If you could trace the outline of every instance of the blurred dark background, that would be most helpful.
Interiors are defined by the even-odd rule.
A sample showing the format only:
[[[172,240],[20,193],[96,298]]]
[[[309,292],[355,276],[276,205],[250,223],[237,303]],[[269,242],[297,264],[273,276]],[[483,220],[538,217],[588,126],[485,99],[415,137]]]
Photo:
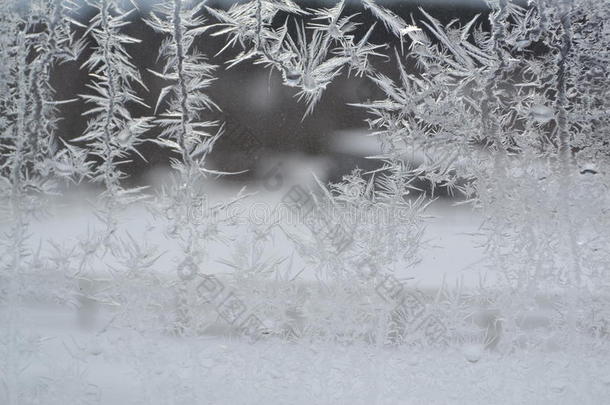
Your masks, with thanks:
[[[361,102],[381,96],[375,86],[365,78],[348,77],[346,71],[327,88],[312,114],[302,120],[306,105],[297,101],[294,96],[298,89],[283,86],[279,72],[246,62],[226,70],[225,63],[239,52],[240,48],[229,49],[218,56],[214,56],[225,44],[226,37],[204,35],[196,46],[207,54],[212,63],[218,65],[215,81],[208,93],[223,111],[210,113],[210,119],[218,119],[226,122],[226,131],[211,154],[210,168],[230,172],[249,170],[243,175],[226,177],[229,181],[248,182],[262,174],[277,156],[299,156],[304,159],[324,157],[327,181],[336,181],[357,166],[366,170],[374,168],[378,163],[363,158],[375,153],[375,139],[361,137],[367,130],[366,111],[347,104]],[[139,94],[149,106],[154,106],[161,88],[167,84],[145,69],[158,69],[157,52],[163,36],[157,34],[141,20],[149,13],[153,2],[139,1],[140,13],[134,13],[131,23],[125,27],[125,33],[143,42],[128,49],[149,90],[138,89]],[[378,4],[387,7],[408,21],[421,19],[422,15],[418,8],[422,7],[443,23],[447,23],[453,19],[468,20],[477,14],[482,14],[479,20],[484,26],[487,22],[488,8],[484,0],[377,0]],[[59,99],[70,99],[87,92],[88,73],[74,64],[65,64],[55,69],[53,81]],[[135,155],[127,170],[131,175],[131,182],[142,183],[149,170],[163,168],[168,165],[169,152],[147,142],[140,148],[148,163]],[[87,107],[81,102],[62,106],[59,136],[66,140],[74,139],[82,133],[86,126],[86,121],[81,115]],[[357,39],[376,21],[369,11],[364,10],[359,0],[350,0],[342,15],[361,13],[356,19],[361,24],[356,34]],[[375,69],[391,77],[397,75],[391,47],[385,51],[391,57],[371,59]],[[399,45],[394,37],[378,21],[370,42],[378,44],[386,43],[393,47]],[[332,7],[336,1],[296,1],[302,7]],[[93,9],[82,5],[77,18],[85,23],[92,15]],[[227,9],[235,2],[222,0],[208,2],[209,7]],[[152,115],[153,110],[135,106],[132,111],[134,117]],[[88,48],[80,59],[85,60],[90,53]],[[208,15],[209,23],[218,22]]]

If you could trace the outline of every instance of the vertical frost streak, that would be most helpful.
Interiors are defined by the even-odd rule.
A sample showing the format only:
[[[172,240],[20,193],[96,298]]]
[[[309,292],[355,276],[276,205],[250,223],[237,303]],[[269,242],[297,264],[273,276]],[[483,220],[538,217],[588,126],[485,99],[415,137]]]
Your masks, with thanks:
[[[188,91],[184,71],[184,61],[185,57],[184,53],[181,14],[182,0],[174,0],[174,14],[173,18],[174,38],[176,49],[177,72],[180,90],[181,122],[181,128],[179,140],[179,144],[182,151],[183,162],[190,168],[193,163],[192,159],[187,149],[186,140],[188,132],[189,111],[188,102]]]
[[[111,127],[115,111],[115,98],[116,92],[114,79],[114,75],[112,70],[111,49],[111,34],[108,21],[109,17],[109,4],[107,0],[103,0],[101,10],[101,21],[105,36],[103,48],[103,54],[106,74],[108,83],[108,107],[106,111],[105,123],[103,128],[105,149],[106,155],[104,161],[104,178],[107,189],[113,196],[116,192],[116,178],[110,178],[113,166],[113,162],[111,140],[112,140]]]

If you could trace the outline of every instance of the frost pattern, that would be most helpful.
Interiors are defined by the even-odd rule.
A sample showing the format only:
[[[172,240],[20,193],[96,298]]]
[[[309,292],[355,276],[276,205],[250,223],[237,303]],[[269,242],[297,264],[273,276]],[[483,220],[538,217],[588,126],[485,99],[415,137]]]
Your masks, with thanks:
[[[67,0],[4,0],[0,6],[0,215],[3,221],[0,297],[1,308],[0,355],[3,403],[96,403],[101,399],[98,387],[86,381],[87,359],[106,350],[63,339],[59,347],[25,327],[27,302],[32,296],[78,307],[101,306],[111,315],[96,337],[107,345],[120,344],[141,384],[142,397],[149,402],[159,395],[194,402],[201,373],[201,358],[190,349],[162,394],[149,382],[163,370],[159,337],[197,339],[222,322],[227,331],[258,345],[284,341],[315,345],[422,348],[450,352],[456,348],[469,363],[478,363],[489,353],[514,354],[537,348],[568,347],[575,351],[606,350],[609,331],[610,162],[608,81],[610,61],[610,9],[606,0],[546,1],[488,1],[488,24],[480,14],[465,23],[456,18],[445,24],[423,8],[408,21],[377,1],[362,0],[362,10],[380,22],[363,29],[359,13],[348,14],[345,0],[327,8],[307,9],[290,0],[255,0],[236,3],[226,9],[212,8],[201,2],[177,0],[158,1],[149,13],[135,1],[86,0],[93,13],[86,22],[77,16],[79,5]],[[352,105],[368,113],[367,123],[381,146],[380,169],[366,173],[358,168],[335,184],[318,183],[313,193],[295,184],[284,197],[276,213],[300,216],[297,224],[258,224],[232,208],[251,197],[244,189],[227,201],[216,202],[204,179],[233,174],[211,170],[205,162],[226,127],[209,117],[219,108],[206,93],[220,67],[210,62],[237,46],[238,56],[224,62],[227,69],[242,63],[262,64],[305,104],[302,120],[310,119],[328,88],[340,75],[368,80],[381,96]],[[425,242],[426,210],[441,189],[483,215],[480,237],[485,250],[485,266],[500,275],[494,282],[482,281],[476,290],[444,283],[433,293],[422,291],[397,275],[419,264]],[[74,244],[34,240],[30,228],[43,215],[52,216],[48,199],[86,180],[102,189],[92,209],[96,218]],[[126,162],[144,158],[143,143],[156,143],[171,152],[172,181],[156,195],[127,183]],[[60,63],[73,63],[89,74],[87,93],[62,101],[51,86],[52,71]],[[130,24],[139,17],[162,38],[156,67],[144,67],[131,57],[129,49],[148,45],[126,33]],[[84,100],[88,124],[82,135],[67,142],[56,131],[65,104]],[[144,205],[151,211],[151,226],[136,236],[127,229],[125,210]],[[145,69],[164,84],[153,107],[143,103]],[[196,46],[208,36],[224,38],[227,43],[215,57],[205,56]],[[209,253],[220,244],[233,252],[220,261],[229,274],[215,274]],[[46,352],[64,350],[71,362],[38,369]],[[299,283],[295,254],[316,274],[316,283]],[[288,241],[295,250],[282,258],[268,253],[276,240]],[[370,42],[377,29],[385,29],[393,39],[384,45]],[[150,241],[161,235],[170,246],[168,275],[163,249]],[[414,151],[423,151],[423,162],[415,167],[407,162]],[[389,61],[395,66],[393,75],[383,74],[375,67]],[[132,337],[128,342],[111,341],[116,330]],[[149,110],[148,116],[135,115],[135,105]],[[565,392],[560,379],[552,389]],[[433,192],[421,193],[422,183]]]

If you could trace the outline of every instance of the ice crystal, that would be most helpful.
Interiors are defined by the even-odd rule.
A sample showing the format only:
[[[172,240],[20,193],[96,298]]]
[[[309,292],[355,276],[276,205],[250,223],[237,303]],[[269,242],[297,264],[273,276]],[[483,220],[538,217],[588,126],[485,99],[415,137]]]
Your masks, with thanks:
[[[441,17],[429,4],[406,17],[382,0],[340,1],[319,8],[288,0],[252,0],[211,7],[205,1],[159,0],[150,5],[134,0],[6,0],[0,3],[0,176],[1,255],[0,260],[0,403],[97,403],[103,388],[90,383],[87,368],[103,357],[131,370],[140,386],[141,402],[222,402],[222,392],[209,392],[199,382],[232,374],[256,354],[246,378],[271,378],[272,402],[294,402],[278,393],[279,365],[269,374],[258,369],[285,340],[325,365],[318,353],[333,349],[332,363],[354,348],[373,365],[385,356],[387,347],[402,345],[409,355],[405,362],[370,366],[370,375],[353,377],[376,382],[367,402],[399,402],[383,387],[385,377],[402,378],[409,368],[444,370],[447,358],[477,374],[498,362],[519,364],[538,350],[554,353],[537,377],[554,370],[530,402],[568,401],[589,394],[592,404],[607,396],[608,383],[576,375],[583,369],[605,374],[595,361],[607,354],[610,247],[609,128],[610,8],[605,0],[490,0],[478,15]],[[302,120],[313,119],[334,82],[367,83],[376,90],[350,106],[363,113],[380,150],[368,159],[378,166],[368,172],[357,168],[330,184],[314,176],[312,186],[288,183],[279,164],[267,173],[261,186],[282,195],[269,223],[244,213],[242,204],[255,197],[243,189],[231,198],[218,200],[213,181],[232,174],[214,168],[214,147],[232,126],[217,119],[220,108],[208,93],[222,70],[249,63],[268,70],[270,82],[285,86],[303,106]],[[471,208],[482,220],[475,236],[481,243],[483,259],[471,265],[483,275],[476,287],[444,281],[427,290],[406,274],[430,255],[428,210],[440,195]],[[91,222],[66,239],[73,213],[55,214],[47,202],[87,181],[102,192],[92,198]],[[96,338],[84,344],[80,333],[43,337],[59,329],[37,325],[29,303],[50,303],[77,308],[77,324]],[[159,146],[168,153],[173,175],[155,194],[130,176],[129,162],[145,163],[152,153],[146,146]],[[335,383],[337,366],[326,375],[316,375],[304,402],[319,403],[318,386],[331,387],[337,403],[358,395]],[[86,74],[86,91],[65,97],[55,73],[65,64]],[[85,103],[83,132],[68,141],[59,124],[78,101]],[[228,350],[227,334],[249,343],[247,353]],[[492,381],[476,395],[486,403],[498,402]],[[145,206],[151,214],[148,225],[133,224],[132,214]],[[146,67],[135,55],[144,46],[158,57]],[[211,37],[221,42],[219,53],[210,57],[202,52]],[[262,144],[251,133],[247,142]],[[240,388],[231,398],[247,395]],[[251,392],[268,392],[263,385]],[[153,101],[145,102],[150,87]]]

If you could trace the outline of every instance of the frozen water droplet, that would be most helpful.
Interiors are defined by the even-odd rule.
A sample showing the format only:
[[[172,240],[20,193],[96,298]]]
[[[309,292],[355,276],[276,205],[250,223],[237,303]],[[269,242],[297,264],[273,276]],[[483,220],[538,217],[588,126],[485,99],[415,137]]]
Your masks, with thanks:
[[[117,136],[117,140],[119,145],[125,147],[131,146],[130,145],[132,137],[132,134],[129,128],[124,128]]]
[[[97,343],[93,343],[90,347],[89,349],[89,353],[94,356],[96,356],[100,355],[103,351],[102,347],[98,344]]]
[[[598,172],[597,167],[592,163],[588,163],[584,165],[583,166],[581,170],[581,174],[597,174]]]
[[[562,380],[556,380],[551,383],[551,390],[556,393],[562,393],[566,388],[566,382]]]
[[[532,106],[531,111],[530,110],[533,120],[542,124],[548,123],[550,121],[554,118],[554,110],[547,106],[540,104]]]
[[[288,69],[284,74],[284,83],[286,86],[293,87],[298,87],[301,76],[300,72],[294,69]]]
[[[317,90],[318,86],[314,76],[311,74],[305,74],[303,77],[303,89],[311,92]]]
[[[462,353],[468,362],[474,363],[478,362],[482,358],[483,352],[483,346],[478,344],[468,344],[462,348]]]
[[[193,259],[191,257],[187,257],[183,262],[181,262],[177,269],[178,274],[181,279],[187,281],[193,279],[199,270]]]

